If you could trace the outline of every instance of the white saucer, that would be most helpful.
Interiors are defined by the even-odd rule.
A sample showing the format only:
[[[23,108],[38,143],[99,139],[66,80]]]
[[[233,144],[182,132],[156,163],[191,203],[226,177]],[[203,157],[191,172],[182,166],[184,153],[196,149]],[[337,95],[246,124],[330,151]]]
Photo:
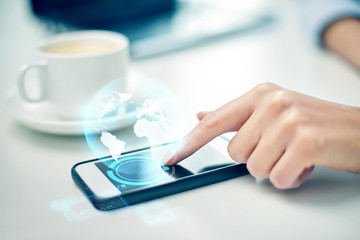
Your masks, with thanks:
[[[92,122],[76,121],[68,121],[61,119],[59,119],[56,115],[52,113],[49,103],[45,102],[37,103],[29,103],[22,100],[19,95],[16,87],[12,87],[8,92],[7,106],[11,114],[20,122],[24,125],[30,128],[38,131],[52,134],[65,135],[84,135],[84,125]],[[121,116],[110,118],[106,122],[110,122],[108,130],[112,130],[119,129],[127,127],[132,124],[136,121],[136,111],[133,111]]]

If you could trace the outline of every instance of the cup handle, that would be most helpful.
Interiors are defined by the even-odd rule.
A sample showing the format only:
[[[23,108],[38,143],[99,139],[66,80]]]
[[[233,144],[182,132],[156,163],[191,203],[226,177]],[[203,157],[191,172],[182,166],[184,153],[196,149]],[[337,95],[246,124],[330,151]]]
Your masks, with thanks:
[[[42,97],[39,99],[31,99],[26,91],[25,84],[26,75],[29,70],[33,68],[44,69],[46,68],[46,63],[36,63],[38,64],[34,64],[24,65],[22,66],[18,77],[18,83],[19,95],[25,100],[29,102],[35,102],[39,101],[43,98],[44,94],[44,91],[43,86],[39,86],[42,88]]]

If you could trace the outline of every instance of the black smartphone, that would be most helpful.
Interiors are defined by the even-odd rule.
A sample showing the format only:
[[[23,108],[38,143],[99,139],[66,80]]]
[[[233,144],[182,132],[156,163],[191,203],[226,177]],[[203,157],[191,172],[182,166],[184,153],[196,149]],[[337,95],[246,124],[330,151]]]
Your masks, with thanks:
[[[71,172],[74,180],[78,187],[82,190],[97,209],[107,211],[155,199],[226,180],[248,174],[245,164],[235,163],[229,156],[226,150],[227,141],[218,137],[203,147],[198,151],[187,159],[174,166],[164,166],[161,161],[162,157],[175,146],[176,143],[169,143],[165,144],[124,153],[116,160],[110,156],[78,163],[72,167]]]

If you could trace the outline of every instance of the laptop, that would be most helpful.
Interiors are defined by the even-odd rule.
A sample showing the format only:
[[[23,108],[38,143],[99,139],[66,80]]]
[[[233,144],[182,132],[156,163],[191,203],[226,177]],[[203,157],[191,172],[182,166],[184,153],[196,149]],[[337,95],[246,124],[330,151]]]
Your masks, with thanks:
[[[244,33],[257,29],[267,27],[275,21],[275,15],[260,3],[265,1],[239,1],[246,5],[250,2],[260,2],[259,6],[251,9],[246,6],[240,11],[239,8],[233,9],[206,1],[194,0],[51,0],[31,0],[31,4],[34,14],[45,21],[56,33],[67,31],[85,29],[98,29],[116,31],[126,35],[130,41],[130,54],[133,59],[148,57],[182,49],[210,42],[229,35]]]

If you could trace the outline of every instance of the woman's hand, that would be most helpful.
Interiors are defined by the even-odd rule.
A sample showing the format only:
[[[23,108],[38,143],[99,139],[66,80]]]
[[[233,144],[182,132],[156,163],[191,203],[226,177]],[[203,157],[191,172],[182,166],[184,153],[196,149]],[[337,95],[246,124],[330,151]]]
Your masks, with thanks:
[[[299,187],[316,165],[352,172],[360,173],[360,108],[332,103],[295,92],[287,90],[273,84],[265,83],[258,86],[245,94],[214,111],[198,113],[199,123],[183,140],[181,147],[165,164],[172,165],[189,156],[217,136],[230,131],[237,132],[228,145],[228,151],[232,159],[238,162],[247,163],[247,167],[252,176],[259,178],[269,178],[275,187],[283,189]]]

